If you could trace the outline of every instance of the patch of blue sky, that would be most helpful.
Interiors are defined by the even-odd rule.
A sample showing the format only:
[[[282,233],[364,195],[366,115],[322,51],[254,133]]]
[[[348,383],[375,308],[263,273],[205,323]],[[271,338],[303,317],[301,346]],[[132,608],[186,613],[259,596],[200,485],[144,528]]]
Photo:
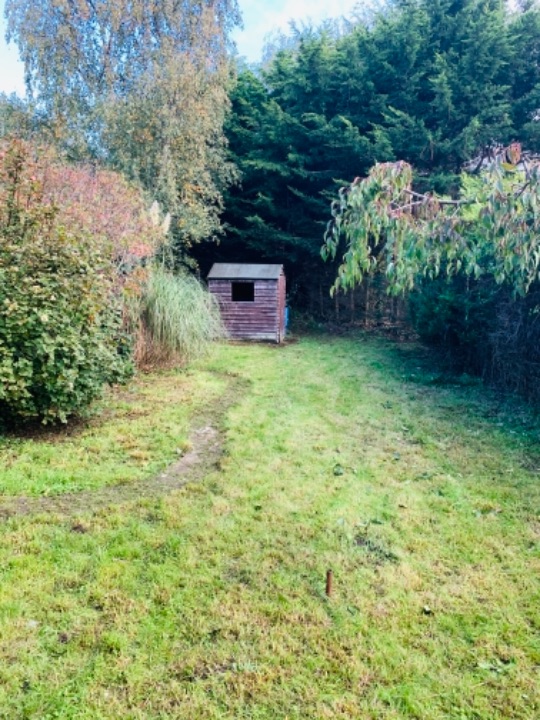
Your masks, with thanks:
[[[8,45],[5,40],[6,26],[4,16],[4,0],[0,0],[0,91],[8,94],[15,93],[21,96],[25,95],[24,78],[24,70],[22,62],[20,61],[17,47],[12,42]]]
[[[244,28],[235,30],[233,37],[239,55],[244,57],[250,62],[260,61],[265,36],[276,31],[288,32],[291,20],[297,23],[310,22],[316,26],[326,19],[351,16],[355,8],[372,4],[369,0],[362,2],[354,0],[295,0],[239,0],[239,5],[243,16]],[[13,93],[24,96],[24,70],[16,46],[12,43],[8,45],[5,40],[4,0],[0,0],[0,92]]]

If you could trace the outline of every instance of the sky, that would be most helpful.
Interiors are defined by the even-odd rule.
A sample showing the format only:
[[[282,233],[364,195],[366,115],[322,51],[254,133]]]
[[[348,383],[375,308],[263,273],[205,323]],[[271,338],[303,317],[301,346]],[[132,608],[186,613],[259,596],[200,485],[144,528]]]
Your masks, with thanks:
[[[244,29],[235,31],[233,38],[236,42],[239,55],[246,57],[249,62],[257,62],[260,58],[265,35],[277,29],[287,31],[291,20],[311,20],[315,25],[329,17],[349,16],[356,5],[363,4],[357,0],[238,0],[244,20]],[[0,92],[24,94],[23,66],[19,60],[17,48],[12,44],[8,46],[5,40],[4,0],[0,0]]]
[[[12,43],[8,46],[5,40],[4,0],[0,0],[0,92],[5,92],[9,94],[15,92],[20,95],[24,95],[24,76],[22,63],[20,62],[17,48]]]
[[[355,6],[368,4],[367,0],[362,1],[355,0],[238,0],[244,21],[244,29],[235,32],[233,38],[237,45],[239,55],[246,57],[248,61],[253,62],[260,60],[261,52],[265,35],[277,29],[287,32],[290,20],[311,20],[316,25],[325,19],[351,15]]]

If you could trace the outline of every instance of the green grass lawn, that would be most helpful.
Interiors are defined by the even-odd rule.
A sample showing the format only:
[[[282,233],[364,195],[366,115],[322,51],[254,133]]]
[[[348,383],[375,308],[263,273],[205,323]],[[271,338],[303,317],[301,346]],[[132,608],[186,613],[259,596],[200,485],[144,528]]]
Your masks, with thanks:
[[[211,358],[188,372],[148,376],[107,398],[102,414],[72,432],[0,441],[0,489],[5,496],[93,490],[147,478],[173,460],[205,406],[216,402],[233,380],[241,380],[235,404],[219,421],[225,448],[219,464],[202,479],[163,497],[147,497],[86,513],[15,516],[0,523],[0,719],[65,719],[306,720],[330,718],[453,720],[537,719],[540,715],[540,422],[517,404],[502,401],[464,378],[451,382],[433,372],[417,348],[358,338],[307,338],[286,347],[222,345]],[[327,569],[335,575],[331,597],[324,595]]]
[[[0,495],[49,495],[95,489],[130,482],[148,477],[161,470],[189,448],[188,437],[191,417],[207,404],[218,398],[224,387],[224,381],[216,374],[200,371],[196,374],[170,371],[152,375],[142,375],[128,385],[109,394],[103,402],[93,409],[93,415],[89,418],[56,431],[33,428],[22,437],[0,435]]]

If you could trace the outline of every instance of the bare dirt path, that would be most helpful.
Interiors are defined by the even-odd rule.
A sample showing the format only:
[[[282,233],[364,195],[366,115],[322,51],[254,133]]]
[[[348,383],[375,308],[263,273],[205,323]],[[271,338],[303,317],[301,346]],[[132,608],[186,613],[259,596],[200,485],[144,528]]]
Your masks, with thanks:
[[[44,513],[48,513],[71,516],[87,512],[94,512],[105,507],[148,498],[154,498],[165,495],[189,483],[203,479],[209,471],[215,468],[223,451],[224,432],[223,421],[227,412],[235,403],[248,383],[243,378],[231,374],[227,376],[228,384],[225,393],[197,413],[192,420],[194,429],[189,438],[191,449],[177,461],[158,474],[145,480],[118,485],[109,486],[96,490],[42,497],[18,496],[0,499],[0,520],[16,516]]]

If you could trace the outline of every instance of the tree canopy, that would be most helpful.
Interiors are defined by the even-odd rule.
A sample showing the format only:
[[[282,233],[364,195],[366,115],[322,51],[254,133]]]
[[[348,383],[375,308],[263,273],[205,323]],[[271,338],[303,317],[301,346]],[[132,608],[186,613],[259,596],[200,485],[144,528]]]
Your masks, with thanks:
[[[539,124],[535,119],[540,103],[540,69],[534,59],[538,54],[540,11],[536,2],[516,9],[500,0],[418,0],[402,2],[395,0],[337,30],[329,27],[297,29],[291,45],[282,42],[261,71],[243,70],[232,94],[232,113],[226,127],[232,157],[242,174],[241,184],[227,191],[224,218],[227,234],[215,253],[219,258],[245,256],[285,262],[292,287],[297,288],[296,303],[305,305],[311,287],[326,294],[333,281],[333,270],[319,263],[318,256],[332,198],[356,176],[366,176],[375,164],[402,160],[412,165],[414,191],[458,195],[463,164],[494,141],[507,145],[516,139],[532,151],[540,150]],[[204,263],[208,248],[196,253]]]
[[[0,133],[21,126],[29,135],[38,132],[70,158],[120,171],[172,214],[171,231],[177,258],[189,253],[204,273],[215,260],[285,262],[291,303],[322,318],[338,318],[343,307],[354,322],[360,310],[378,322],[378,307],[404,317],[405,301],[387,297],[384,290],[409,291],[414,314],[431,338],[454,338],[461,348],[494,347],[480,371],[495,365],[496,355],[508,369],[525,346],[534,355],[539,284],[537,248],[537,167],[499,163],[486,172],[491,148],[519,143],[533,153],[540,152],[540,5],[534,0],[513,3],[495,0],[388,0],[346,22],[296,26],[292,38],[273,37],[261,67],[238,66],[237,80],[228,54],[230,29],[239,20],[235,1],[122,0],[114,5],[94,0],[6,0],[9,30],[25,59],[31,106],[0,97]],[[331,204],[342,186],[325,250],[333,262],[321,263],[320,250]],[[370,277],[358,292],[328,294],[339,271],[338,289],[354,286],[362,277]],[[214,239],[222,232],[220,244],[195,243],[202,239]],[[540,373],[514,383],[533,385]],[[343,239],[347,244],[341,270],[339,266]],[[505,327],[519,328],[511,340]]]
[[[228,33],[239,20],[236,0],[166,2],[141,0],[122,0],[112,3],[90,0],[6,0],[9,36],[17,42],[25,66],[27,87],[41,114],[46,118],[52,139],[74,159],[97,158],[139,183],[174,216],[173,228],[179,240],[187,243],[213,234],[218,229],[222,190],[234,174],[224,155],[223,121],[228,105],[227,89],[230,73],[228,57]]]
[[[520,145],[515,143],[507,148],[501,148],[492,162],[479,176],[472,178],[463,174],[460,198],[454,199],[431,193],[418,193],[412,189],[413,172],[411,166],[405,162],[377,164],[365,179],[358,178],[348,187],[340,190],[340,198],[333,206],[333,218],[326,233],[323,257],[335,257],[341,238],[345,238],[346,246],[334,288],[348,289],[361,282],[365,275],[380,270],[385,273],[390,291],[401,292],[412,289],[421,277],[435,278],[444,270],[448,276],[462,272],[477,278],[488,273],[499,284],[506,282],[520,295],[525,295],[533,283],[540,278],[540,161],[523,159]]]

